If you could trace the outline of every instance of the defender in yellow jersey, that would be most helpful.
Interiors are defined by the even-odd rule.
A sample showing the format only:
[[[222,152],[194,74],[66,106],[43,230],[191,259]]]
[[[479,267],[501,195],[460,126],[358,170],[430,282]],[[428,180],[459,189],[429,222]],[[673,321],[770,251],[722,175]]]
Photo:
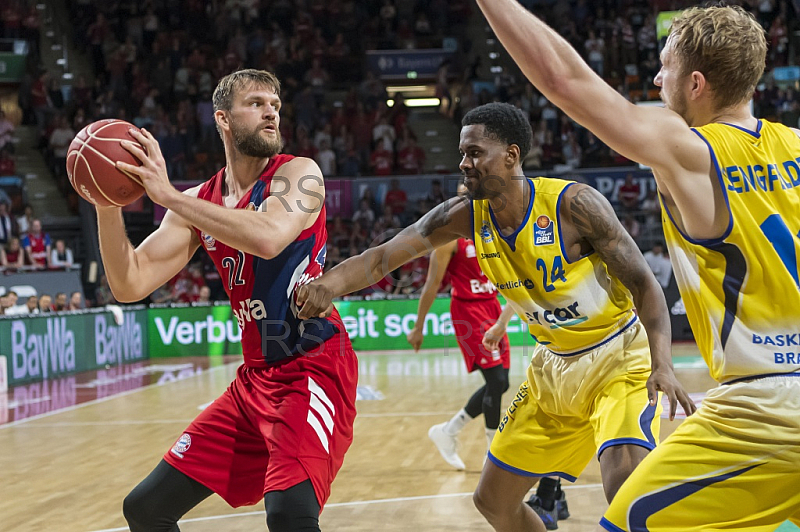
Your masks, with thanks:
[[[449,200],[384,244],[345,261],[298,292],[301,318],[328,314],[332,298],[367,286],[402,264],[459,237],[473,238],[482,270],[528,322],[531,332],[544,343],[537,346],[524,383],[500,425],[474,497],[477,507],[497,531],[545,531],[543,519],[553,517],[544,506],[535,511],[521,501],[540,477],[554,475],[574,480],[596,453],[599,459],[608,500],[654,445],[658,434],[658,389],[669,395],[673,413],[679,400],[691,412],[693,405],[673,374],[670,355],[670,324],[663,292],[632,239],[621,225],[607,200],[599,192],[585,185],[558,180],[526,179],[520,165],[533,140],[529,121],[519,109],[507,104],[494,103],[475,108],[463,117],[460,145],[462,173],[472,201]],[[632,310],[635,302],[639,317]]]
[[[597,76],[563,38],[512,0],[477,0],[493,29],[531,82],[555,104],[622,155],[653,168],[665,216],[665,231],[677,280],[700,351],[720,386],[709,393],[701,407],[640,464],[619,492],[602,521],[599,530],[624,531],[702,531],[729,530],[772,531],[787,519],[800,524],[800,289],[798,263],[800,248],[800,131],[754,118],[748,105],[764,69],[767,45],[763,29],[749,13],[737,7],[691,8],[674,19],[662,56],[662,67],[655,80],[667,108],[633,106]]]

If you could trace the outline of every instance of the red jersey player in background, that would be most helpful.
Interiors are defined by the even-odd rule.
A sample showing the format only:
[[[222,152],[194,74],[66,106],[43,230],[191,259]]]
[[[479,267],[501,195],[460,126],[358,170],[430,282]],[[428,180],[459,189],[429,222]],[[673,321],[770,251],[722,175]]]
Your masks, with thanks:
[[[443,279],[449,272],[452,286],[451,315],[454,331],[468,371],[480,370],[486,383],[473,394],[465,406],[450,421],[433,426],[429,431],[429,436],[447,463],[460,471],[466,468],[457,451],[457,435],[469,421],[483,413],[487,439],[490,444],[500,422],[502,394],[509,388],[508,376],[510,364],[509,344],[504,325],[494,349],[488,350],[483,346],[484,335],[501,317],[501,308],[496,296],[496,289],[480,269],[472,240],[461,238],[435,250],[431,255],[427,278],[420,295],[417,319],[414,329],[407,335],[407,339],[417,352],[422,344],[425,319],[432,305]],[[514,312],[509,307],[504,322],[505,324]],[[463,184],[459,186],[459,196],[466,192],[466,188]]]
[[[279,154],[283,145],[279,130],[280,84],[270,72],[243,69],[221,79],[213,95],[216,125],[224,143],[227,166],[202,185],[180,194],[169,182],[160,148],[150,132],[131,131],[132,141],[121,143],[144,164],[137,166],[119,163],[117,167],[140,177],[151,200],[169,209],[159,228],[134,250],[126,236],[120,208],[97,208],[102,257],[111,290],[119,302],[139,301],[180,271],[202,244],[220,273],[242,333],[243,362],[229,388],[191,423],[153,471],[126,497],[122,510],[132,532],[160,530],[178,531],[177,521],[189,510],[215,492],[233,507],[256,504],[263,498],[270,532],[319,531],[318,517],[330,493],[330,486],[352,441],[357,377],[357,361],[338,314],[322,319],[298,320],[295,290],[323,273],[326,237],[323,178],[318,167],[312,160]]]

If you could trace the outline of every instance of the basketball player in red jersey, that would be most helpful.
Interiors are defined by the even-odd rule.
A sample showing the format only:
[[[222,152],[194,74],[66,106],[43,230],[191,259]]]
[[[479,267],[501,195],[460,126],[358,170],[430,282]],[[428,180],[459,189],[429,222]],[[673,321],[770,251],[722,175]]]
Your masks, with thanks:
[[[132,531],[177,530],[177,519],[214,492],[234,507],[255,504],[263,498],[270,532],[319,531],[318,516],[330,493],[330,486],[352,441],[357,375],[357,361],[338,314],[328,319],[298,320],[295,289],[322,274],[326,238],[323,178],[317,165],[309,159],[279,154],[283,144],[279,133],[280,83],[270,72],[243,69],[221,79],[213,95],[216,123],[225,147],[227,166],[204,184],[180,194],[169,182],[159,145],[148,131],[130,133],[136,142],[122,141],[122,145],[143,162],[141,167],[118,163],[119,168],[140,177],[151,200],[169,209],[160,227],[135,249],[127,239],[120,208],[97,208],[101,250],[111,290],[120,302],[139,301],[180,271],[202,245],[219,269],[242,333],[244,362],[228,389],[190,424],[156,467],[126,498],[122,509]]]
[[[408,341],[417,352],[422,344],[425,319],[432,305],[443,279],[449,272],[452,286],[450,307],[454,331],[468,371],[480,370],[486,383],[473,394],[465,406],[450,421],[432,426],[428,434],[447,463],[459,471],[466,467],[457,452],[457,435],[468,422],[483,413],[487,439],[490,444],[500,422],[502,393],[508,390],[510,359],[508,338],[503,331],[495,350],[489,351],[483,345],[484,333],[497,322],[501,314],[501,308],[496,296],[497,290],[486,277],[479,267],[474,244],[471,239],[461,238],[432,251],[426,282],[420,294],[417,319],[414,329],[406,336]],[[466,187],[462,183],[459,187],[459,196],[466,194]]]

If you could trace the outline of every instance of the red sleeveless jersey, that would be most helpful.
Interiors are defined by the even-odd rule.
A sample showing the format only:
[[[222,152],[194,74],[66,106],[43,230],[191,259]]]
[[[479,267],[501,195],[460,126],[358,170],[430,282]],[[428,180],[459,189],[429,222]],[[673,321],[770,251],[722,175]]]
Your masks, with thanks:
[[[496,297],[496,288],[480,269],[476,254],[474,242],[470,239],[460,238],[457,242],[457,250],[449,262],[447,271],[450,275],[452,288],[451,297],[465,300],[492,299]]]
[[[305,230],[276,257],[270,260],[248,254],[230,247],[198,229],[194,228],[220,274],[242,334],[242,345],[245,364],[254,367],[264,367],[312,352],[344,328],[337,311],[327,319],[298,320],[295,292],[298,287],[315,279],[322,275],[326,254],[326,213],[324,204],[314,224]],[[282,165],[295,157],[290,155],[280,154],[271,158],[259,179],[234,208],[257,210],[269,196],[273,176]],[[222,194],[225,172],[224,168],[200,187],[198,198],[223,206]]]

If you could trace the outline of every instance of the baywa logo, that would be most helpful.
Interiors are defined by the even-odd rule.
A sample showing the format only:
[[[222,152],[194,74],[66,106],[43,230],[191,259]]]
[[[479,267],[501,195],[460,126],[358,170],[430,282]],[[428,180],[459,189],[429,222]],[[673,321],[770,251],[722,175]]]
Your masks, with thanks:
[[[40,320],[30,321],[25,320],[13,321],[11,325],[12,371],[13,379],[18,380],[35,377],[46,378],[76,370],[75,345],[75,335],[73,331],[67,328],[67,318],[51,318],[46,320],[46,330],[43,334],[29,333],[26,324],[42,323]]]
[[[493,242],[493,236],[488,221],[484,220],[480,231],[480,235],[484,243],[488,244]]]
[[[126,312],[124,316],[124,320],[122,325],[117,326],[111,317],[103,313],[95,316],[95,349],[96,363],[100,365],[120,363],[124,361],[132,361],[142,359],[144,355],[143,348],[144,339],[141,324],[135,320],[135,312]]]

